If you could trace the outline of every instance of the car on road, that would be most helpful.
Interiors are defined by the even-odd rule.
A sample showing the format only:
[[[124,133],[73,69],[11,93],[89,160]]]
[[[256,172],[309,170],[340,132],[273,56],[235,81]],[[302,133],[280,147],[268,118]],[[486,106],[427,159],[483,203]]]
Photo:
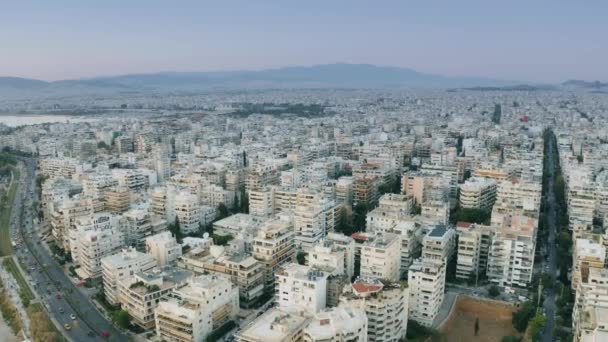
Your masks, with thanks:
[[[65,330],[69,330],[67,331],[71,330],[71,325],[67,323],[65,323],[64,326]]]
[[[59,292],[56,296],[57,299],[62,299],[62,297],[60,293]]]
[[[76,320],[78,318],[73,314],[71,314],[70,317],[72,320]]]
[[[87,336],[92,337],[96,336],[96,335],[93,331],[89,331],[87,334]]]
[[[59,311],[62,315],[64,312],[65,312],[63,308],[61,307],[60,306]]]

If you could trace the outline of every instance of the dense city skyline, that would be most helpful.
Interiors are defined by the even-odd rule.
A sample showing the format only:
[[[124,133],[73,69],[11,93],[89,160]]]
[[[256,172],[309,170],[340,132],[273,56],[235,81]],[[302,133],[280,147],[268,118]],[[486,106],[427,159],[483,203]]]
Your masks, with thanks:
[[[513,2],[502,4],[479,1],[414,3],[391,2],[370,4],[363,2],[309,2],[289,5],[273,3],[262,5],[240,1],[225,3],[180,2],[180,6],[154,1],[81,3],[76,1],[34,2],[6,4],[0,16],[3,27],[0,38],[3,43],[3,60],[0,64],[0,75],[55,80],[165,71],[201,71],[256,70],[298,65],[304,66],[339,62],[362,63],[409,68],[422,72],[454,76],[472,76],[522,81],[554,83],[569,79],[608,80],[608,70],[605,66],[606,47],[598,44],[608,25],[602,17],[608,5],[598,1],[579,3],[563,1]]]

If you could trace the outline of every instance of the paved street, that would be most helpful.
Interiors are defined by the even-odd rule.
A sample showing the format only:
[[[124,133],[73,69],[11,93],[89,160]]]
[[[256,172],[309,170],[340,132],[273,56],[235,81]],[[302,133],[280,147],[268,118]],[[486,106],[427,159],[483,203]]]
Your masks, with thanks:
[[[549,229],[549,233],[547,241],[548,255],[547,272],[554,281],[557,273],[556,260],[556,245],[555,245],[557,226],[556,225],[556,208],[555,195],[553,189],[555,174],[554,172],[557,166],[554,155],[556,151],[555,142],[552,140],[549,145],[548,157],[550,166],[548,169],[549,176],[546,197],[547,222]],[[541,337],[541,342],[549,342],[553,341],[553,331],[555,324],[555,288],[549,288],[543,304],[544,311],[547,317],[547,322]]]
[[[52,319],[60,325],[60,329],[73,341],[127,341],[127,336],[118,330],[100,314],[90,301],[82,294],[65,274],[60,267],[43,246],[33,221],[35,214],[31,209],[32,203],[37,200],[35,188],[35,159],[21,158],[25,163],[26,167],[22,169],[22,182],[15,200],[13,212],[18,213],[22,205],[24,211],[23,222],[16,224],[20,220],[11,221],[11,236],[19,235],[23,237],[24,243],[14,249],[26,273],[26,279],[34,284],[34,288],[49,311]],[[69,323],[72,327],[70,331],[63,330],[64,323]],[[76,320],[69,319],[71,314],[77,316]],[[102,334],[109,334],[108,338],[102,338]]]

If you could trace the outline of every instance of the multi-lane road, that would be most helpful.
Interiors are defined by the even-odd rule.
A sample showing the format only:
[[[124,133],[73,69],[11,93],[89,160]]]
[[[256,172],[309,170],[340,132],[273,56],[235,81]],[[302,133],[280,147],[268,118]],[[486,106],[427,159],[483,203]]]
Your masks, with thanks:
[[[546,198],[547,224],[549,229],[549,233],[547,243],[548,253],[547,272],[554,282],[557,274],[556,254],[557,252],[555,243],[557,230],[556,219],[556,205],[554,189],[555,171],[558,166],[555,157],[557,148],[553,139],[549,142],[548,155],[548,159],[549,167],[545,169],[548,170],[548,180]],[[549,342],[554,341],[553,336],[553,331],[555,324],[555,313],[556,309],[555,302],[555,287],[547,288],[543,308],[547,319],[546,324],[541,335],[541,342]]]
[[[19,158],[23,163],[18,191],[13,204],[13,213],[20,213],[22,209],[24,213],[10,222],[11,236],[21,238],[24,242],[13,249],[26,273],[25,277],[33,286],[36,293],[59,328],[66,337],[73,341],[125,341],[129,338],[106,320],[90,301],[72,282],[42,244],[39,226],[35,224],[33,219],[36,215],[31,205],[38,199],[35,187],[36,160],[28,158]],[[63,327],[67,322],[72,328],[68,331]],[[74,315],[76,319],[72,319],[70,315]]]

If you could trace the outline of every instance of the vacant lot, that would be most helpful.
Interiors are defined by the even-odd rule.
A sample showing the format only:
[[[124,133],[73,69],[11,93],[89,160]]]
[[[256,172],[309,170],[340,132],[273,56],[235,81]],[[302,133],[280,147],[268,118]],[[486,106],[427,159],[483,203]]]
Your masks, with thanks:
[[[509,304],[495,301],[486,301],[464,296],[460,296],[455,305],[456,307],[441,331],[444,337],[444,341],[449,342],[471,341],[480,342],[493,342],[500,341],[503,336],[512,335],[519,335],[512,326],[511,322],[512,312],[516,309]],[[479,318],[479,331],[477,336],[475,336],[475,320]]]

